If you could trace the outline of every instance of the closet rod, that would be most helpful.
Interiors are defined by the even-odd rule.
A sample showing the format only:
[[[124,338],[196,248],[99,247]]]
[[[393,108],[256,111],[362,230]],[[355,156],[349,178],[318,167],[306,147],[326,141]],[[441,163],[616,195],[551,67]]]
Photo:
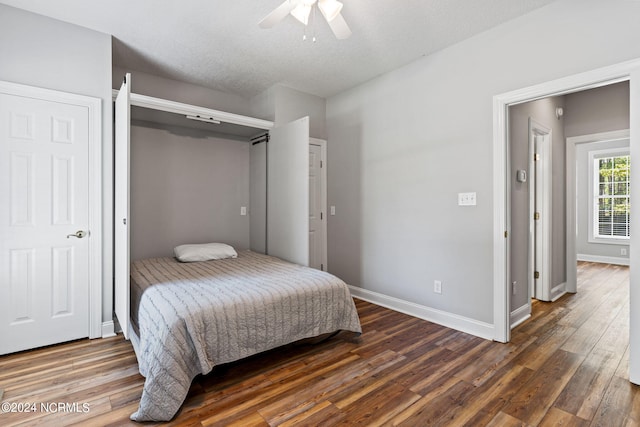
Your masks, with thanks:
[[[265,133],[251,138],[250,140],[252,143],[252,145],[256,145],[261,143],[264,142],[269,142],[269,133]]]

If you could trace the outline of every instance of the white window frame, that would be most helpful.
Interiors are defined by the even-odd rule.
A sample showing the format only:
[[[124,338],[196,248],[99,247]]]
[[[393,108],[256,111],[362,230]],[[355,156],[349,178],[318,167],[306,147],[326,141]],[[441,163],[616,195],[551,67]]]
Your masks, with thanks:
[[[588,242],[595,243],[619,245],[629,245],[630,237],[612,236],[600,236],[595,231],[599,229],[598,218],[598,201],[599,195],[597,191],[599,182],[599,172],[596,166],[596,161],[602,158],[611,157],[616,157],[630,155],[630,149],[626,147],[622,148],[617,148],[588,151],[589,163],[589,186],[588,186],[590,205],[588,210],[589,212],[589,229]]]

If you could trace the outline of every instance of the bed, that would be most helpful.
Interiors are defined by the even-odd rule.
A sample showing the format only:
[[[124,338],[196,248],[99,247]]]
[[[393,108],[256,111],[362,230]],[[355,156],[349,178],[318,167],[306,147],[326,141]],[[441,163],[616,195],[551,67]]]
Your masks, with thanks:
[[[176,413],[184,401],[194,376],[207,373],[216,365],[234,361],[296,341],[342,330],[361,334],[361,328],[356,309],[348,288],[345,283],[331,274],[286,262],[277,258],[248,251],[239,251],[238,257],[200,262],[183,263],[173,258],[157,258],[134,261],[131,267],[131,326],[130,333],[138,359],[140,372],[146,378],[138,410],[130,416],[133,421],[169,421]]]

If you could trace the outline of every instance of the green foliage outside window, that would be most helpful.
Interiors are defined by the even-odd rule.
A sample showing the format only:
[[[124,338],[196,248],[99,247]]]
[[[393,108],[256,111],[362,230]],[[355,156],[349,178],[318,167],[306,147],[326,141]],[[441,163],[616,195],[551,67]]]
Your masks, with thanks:
[[[629,181],[630,165],[630,155],[601,158],[596,160],[598,165],[599,176],[598,187],[598,233],[600,237],[629,237],[629,226],[630,206],[629,199],[630,185]]]

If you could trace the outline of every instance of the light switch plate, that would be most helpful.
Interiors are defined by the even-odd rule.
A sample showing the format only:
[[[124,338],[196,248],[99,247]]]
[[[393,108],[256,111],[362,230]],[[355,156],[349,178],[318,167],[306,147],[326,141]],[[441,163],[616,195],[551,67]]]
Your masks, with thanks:
[[[246,216],[247,214],[247,208],[243,206],[242,206],[240,210],[240,215],[242,216]]]
[[[458,205],[461,206],[475,206],[476,204],[476,192],[469,192],[467,193],[458,193]]]

